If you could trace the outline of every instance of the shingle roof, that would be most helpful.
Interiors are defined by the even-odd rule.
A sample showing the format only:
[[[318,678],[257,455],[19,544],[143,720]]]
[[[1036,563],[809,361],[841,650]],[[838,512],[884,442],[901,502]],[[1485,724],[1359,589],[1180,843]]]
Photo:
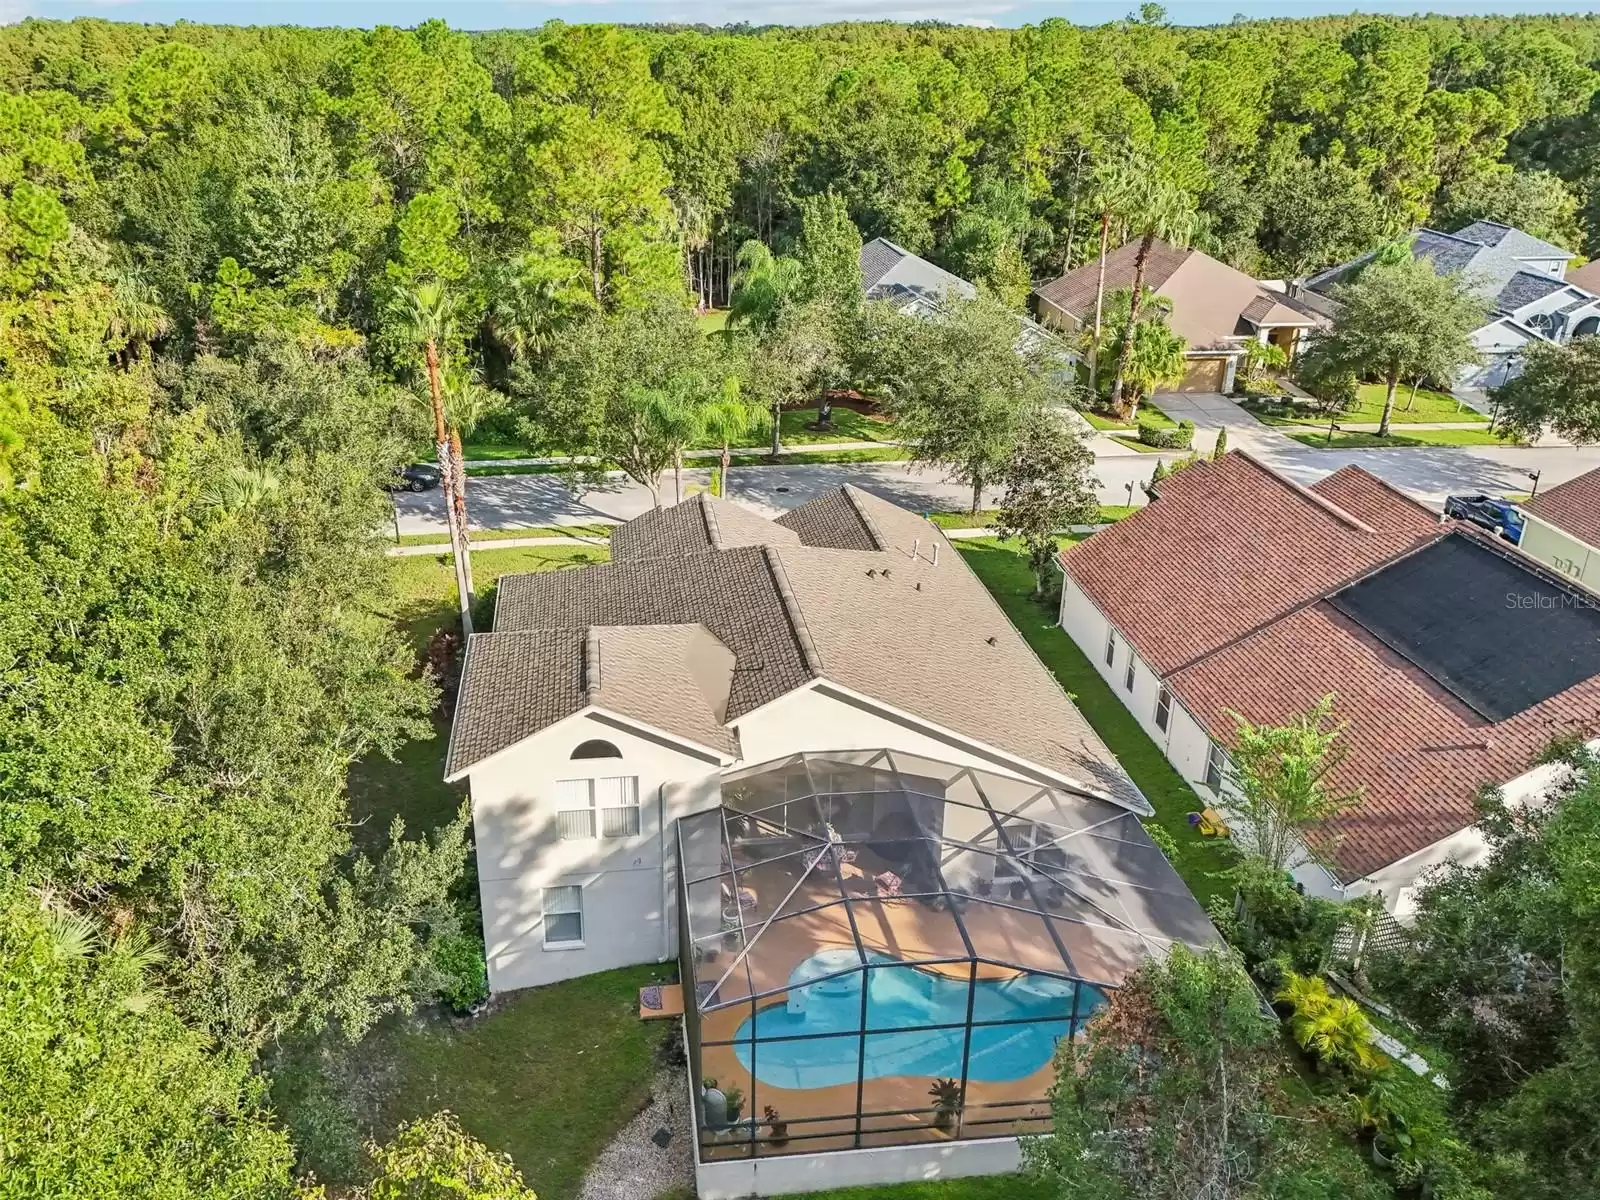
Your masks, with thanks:
[[[1286,296],[1271,292],[1250,276],[1195,249],[1177,248],[1157,239],[1147,258],[1144,283],[1172,301],[1171,328],[1185,338],[1190,350],[1236,349],[1255,327],[1285,325],[1301,327],[1320,325],[1323,318],[1294,305]],[[1092,319],[1099,278],[1098,258],[1036,288],[1035,295],[1084,322]],[[1106,293],[1131,286],[1139,244],[1131,241],[1106,255]]]
[[[1510,276],[1495,298],[1496,311],[1509,315],[1524,306],[1546,298],[1553,293],[1566,290],[1567,284],[1561,280],[1524,271],[1520,271]]]
[[[1165,675],[1404,550],[1435,531],[1438,522],[1431,513],[1358,468],[1349,467],[1312,489],[1299,488],[1236,450],[1215,463],[1198,462],[1158,486],[1159,499],[1118,524],[1068,549],[1061,558],[1066,570],[1155,671]],[[1339,499],[1357,500],[1360,512],[1343,510]]]
[[[653,510],[614,528],[611,540],[612,561],[628,561],[741,546],[794,544],[799,540],[792,532],[778,527],[742,506],[701,493],[682,503]]]
[[[815,498],[785,513],[776,519],[775,524],[794,531],[804,545],[847,550],[874,551],[883,549],[863,517],[860,509],[843,488]]]
[[[1574,285],[1587,292],[1600,294],[1600,259],[1588,263],[1581,267],[1567,271],[1566,278],[1569,284]]]
[[[448,764],[452,776],[590,702],[712,747],[732,747],[730,730],[717,742],[710,723],[726,724],[800,686],[832,683],[1058,774],[1143,811],[1141,794],[957,552],[931,523],[876,496],[848,487],[796,509],[785,527],[747,513],[749,520],[777,531],[767,546],[697,549],[685,516],[639,518],[647,532],[624,535],[623,543],[637,551],[658,537],[666,553],[557,572],[504,576],[499,583],[494,632],[472,639]],[[726,526],[724,504],[707,507]]]
[[[1499,314],[1507,314],[1564,286],[1561,280],[1528,268],[1529,263],[1546,263],[1570,257],[1568,250],[1514,228],[1490,221],[1478,221],[1452,234],[1424,228],[1410,234],[1410,246],[1414,257],[1427,260],[1439,275],[1461,273]],[[1374,256],[1369,253],[1308,278],[1305,286],[1313,292],[1326,294]]]
[[[868,299],[896,298],[909,301],[920,298],[935,303],[947,292],[968,299],[977,293],[974,285],[884,238],[878,238],[863,245],[860,257],[865,292]]]
[[[1541,519],[1592,546],[1600,548],[1600,469],[1595,469],[1547,490],[1522,503],[1521,507]]]

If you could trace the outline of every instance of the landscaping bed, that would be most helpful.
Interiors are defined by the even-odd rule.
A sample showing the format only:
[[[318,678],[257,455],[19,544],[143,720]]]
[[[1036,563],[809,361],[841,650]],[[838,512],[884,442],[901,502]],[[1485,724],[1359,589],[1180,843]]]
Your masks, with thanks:
[[[1310,429],[1285,434],[1292,439],[1311,448],[1324,449],[1354,449],[1432,446],[1511,445],[1517,444],[1514,439],[1490,432],[1486,429],[1416,430],[1403,434],[1392,433],[1387,436],[1361,431],[1335,431],[1330,441],[1326,430],[1319,432]]]

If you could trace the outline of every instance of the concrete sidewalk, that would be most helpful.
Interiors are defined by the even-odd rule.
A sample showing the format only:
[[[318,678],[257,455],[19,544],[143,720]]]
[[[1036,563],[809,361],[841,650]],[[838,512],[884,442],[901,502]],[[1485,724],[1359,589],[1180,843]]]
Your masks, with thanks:
[[[585,465],[598,461],[592,456],[552,456],[548,457],[487,459],[465,459],[465,465],[469,470],[496,467]],[[819,443],[787,444],[783,447],[777,460],[781,462],[786,456],[809,453],[823,453],[898,447],[902,443],[892,441],[850,441]],[[720,449],[685,450],[684,455],[685,460],[719,460],[722,453]],[[730,456],[753,455],[770,455],[771,446],[737,447],[729,450]]]

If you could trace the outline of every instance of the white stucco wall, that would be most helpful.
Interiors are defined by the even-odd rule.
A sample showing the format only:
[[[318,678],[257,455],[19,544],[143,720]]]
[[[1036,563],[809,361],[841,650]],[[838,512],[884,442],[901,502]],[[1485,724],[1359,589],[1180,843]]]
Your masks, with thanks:
[[[754,765],[803,751],[898,749],[959,765],[968,765],[1026,778],[1041,778],[1019,763],[986,752],[979,744],[912,725],[841,693],[831,692],[826,685],[796,691],[736,721],[742,765]]]
[[[1524,512],[1525,521],[1523,535],[1517,546],[1524,553],[1566,575],[1593,591],[1600,591],[1600,552],[1585,543],[1534,515]]]
[[[674,849],[671,840],[673,820],[720,803],[719,763],[581,714],[557,723],[471,772],[472,809],[490,987],[495,992],[549,983],[607,969],[670,957],[676,950],[672,910]],[[556,830],[557,780],[637,776],[641,827],[634,837],[561,840]],[[583,887],[584,944],[544,945],[543,888],[575,884]],[[581,742],[597,738],[616,744],[623,758],[571,760],[571,753]]]
[[[861,1186],[880,1185],[1013,1173],[1021,1169],[1021,1146],[1016,1138],[999,1138],[778,1156],[736,1161],[696,1162],[698,1200],[736,1200]]]

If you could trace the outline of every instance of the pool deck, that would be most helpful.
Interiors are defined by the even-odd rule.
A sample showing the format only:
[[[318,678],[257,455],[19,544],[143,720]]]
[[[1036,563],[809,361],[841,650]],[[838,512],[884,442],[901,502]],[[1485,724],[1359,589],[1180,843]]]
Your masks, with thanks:
[[[858,932],[862,947],[951,978],[1011,979],[1033,969],[1062,974],[1063,961],[1041,914],[994,904],[971,903],[960,913],[974,946],[1013,965],[970,959],[954,917],[917,899],[873,894],[872,875],[889,868],[863,849],[857,862],[842,865],[840,881],[816,873],[804,879],[793,861],[770,863],[741,872],[740,880],[757,894],[757,909],[745,915],[746,928],[759,928],[780,901],[783,912],[760,932],[744,961],[728,975],[738,952],[725,952],[697,966],[698,981],[709,984],[722,980],[715,1001],[726,1006],[701,1013],[701,1077],[743,1093],[742,1117],[758,1119],[760,1136],[766,1136],[765,1107],[775,1108],[794,1139],[803,1133],[834,1135],[811,1140],[792,1140],[784,1147],[757,1146],[758,1154],[845,1149],[856,1146],[856,1114],[919,1109],[915,1114],[863,1118],[860,1143],[863,1147],[1044,1132],[1049,1125],[1048,1095],[1056,1074],[1051,1063],[1016,1081],[968,1081],[965,1117],[971,1120],[1005,1119],[1005,1123],[941,1130],[931,1124],[931,1076],[891,1076],[821,1087],[792,1090],[761,1082],[742,1064],[730,1043],[755,1007],[786,1003],[786,986],[796,965],[824,950],[855,947]],[[707,1158],[745,1157],[750,1144],[723,1133],[701,1147]],[[841,881],[852,904],[838,903]]]

